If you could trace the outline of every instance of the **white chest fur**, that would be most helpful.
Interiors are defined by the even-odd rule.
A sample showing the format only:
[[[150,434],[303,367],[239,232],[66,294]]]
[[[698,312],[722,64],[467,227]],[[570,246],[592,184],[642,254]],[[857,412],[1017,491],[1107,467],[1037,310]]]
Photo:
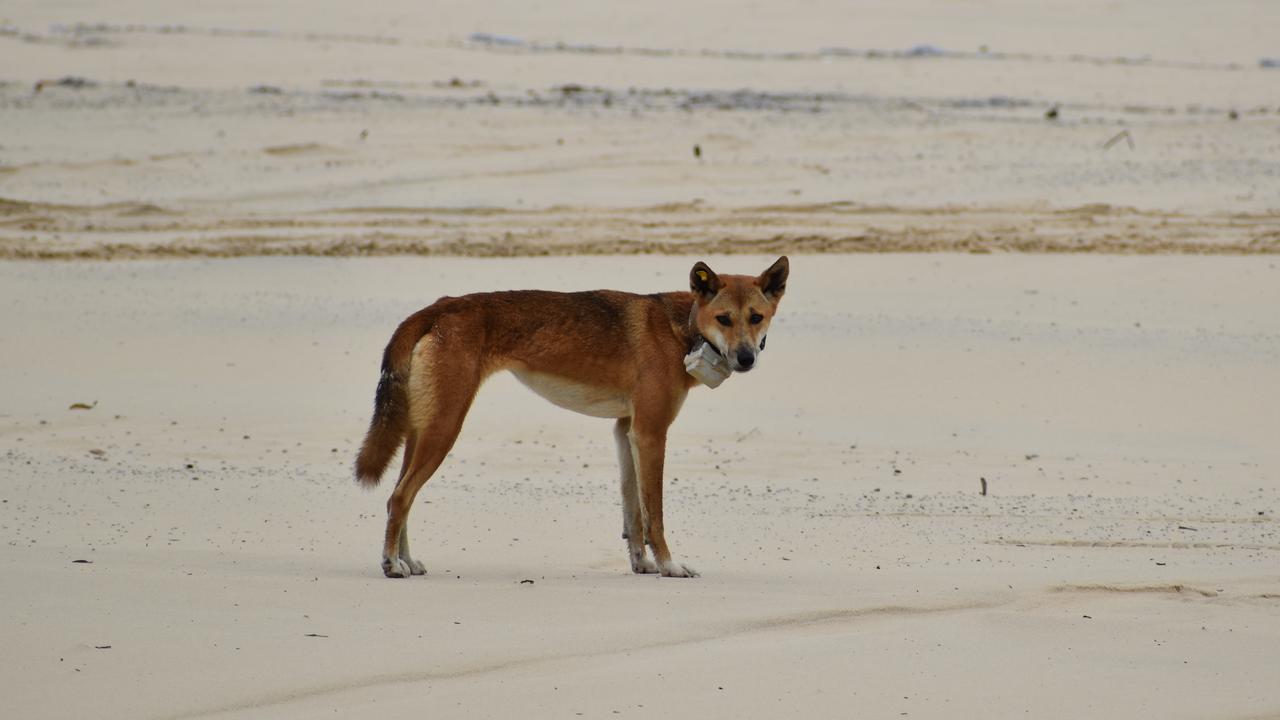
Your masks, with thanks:
[[[536,393],[556,405],[586,415],[605,418],[617,418],[630,416],[632,412],[629,399],[611,390],[599,388],[551,375],[533,372],[512,370],[517,379]]]

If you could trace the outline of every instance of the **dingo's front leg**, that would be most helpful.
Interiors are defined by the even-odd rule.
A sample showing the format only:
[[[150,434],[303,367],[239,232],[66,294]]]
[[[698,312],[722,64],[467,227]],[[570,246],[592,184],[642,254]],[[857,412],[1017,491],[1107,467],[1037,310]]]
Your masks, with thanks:
[[[629,437],[633,450],[638,478],[640,505],[643,515],[645,532],[660,575],[668,577],[698,577],[698,573],[692,568],[673,559],[665,539],[663,520],[662,490],[666,434],[666,428],[648,428],[634,422]],[[632,544],[634,558],[635,536],[628,541]],[[640,549],[643,553],[643,544]]]
[[[623,513],[623,538],[627,541],[631,567],[635,574],[650,574],[659,572],[657,565],[647,557],[645,546],[645,532],[636,472],[636,464],[632,446],[628,437],[631,424],[630,418],[620,418],[615,425],[614,432],[620,469]]]

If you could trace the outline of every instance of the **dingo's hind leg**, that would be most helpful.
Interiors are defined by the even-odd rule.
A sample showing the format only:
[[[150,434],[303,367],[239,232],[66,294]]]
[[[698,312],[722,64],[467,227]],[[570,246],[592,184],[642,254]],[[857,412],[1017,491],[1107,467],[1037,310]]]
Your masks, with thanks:
[[[478,359],[457,353],[452,356],[435,348],[437,341],[428,334],[416,348],[408,387],[410,428],[406,445],[406,455],[400,479],[387,503],[388,514],[381,568],[387,577],[400,578],[415,574],[425,574],[425,567],[409,555],[407,520],[417,493],[439,467],[455,442],[481,381]]]
[[[455,413],[456,421],[434,423],[418,434],[408,469],[402,477],[387,503],[388,515],[385,542],[382,560],[382,567],[386,577],[401,578],[413,574],[425,574],[425,567],[409,555],[407,531],[407,522],[410,510],[418,492],[440,466],[456,439],[461,427],[466,407]]]
[[[425,566],[419,561],[413,559],[410,554],[408,535],[408,526],[407,522],[401,525],[398,543],[398,556],[412,575],[422,575],[426,574]],[[404,478],[409,468],[417,439],[415,434],[411,433],[407,436],[404,451],[404,457],[399,477]]]

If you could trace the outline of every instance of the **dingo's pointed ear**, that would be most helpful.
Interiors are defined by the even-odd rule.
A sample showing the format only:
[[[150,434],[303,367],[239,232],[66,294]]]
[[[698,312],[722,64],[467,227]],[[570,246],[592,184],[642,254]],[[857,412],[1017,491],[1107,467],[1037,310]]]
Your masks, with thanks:
[[[692,292],[697,295],[709,297],[714,296],[723,286],[722,280],[703,262],[699,261],[693,267],[690,274],[690,283]]]
[[[772,266],[759,276],[758,281],[761,290],[774,304],[781,298],[785,291],[786,283],[789,273],[789,259],[785,256],[781,256]]]

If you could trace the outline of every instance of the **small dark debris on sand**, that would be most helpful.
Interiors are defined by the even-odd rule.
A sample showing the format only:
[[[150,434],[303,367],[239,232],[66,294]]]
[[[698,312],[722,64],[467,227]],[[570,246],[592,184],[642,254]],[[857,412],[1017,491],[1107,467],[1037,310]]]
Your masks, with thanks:
[[[74,89],[79,89],[95,87],[97,83],[82,77],[72,76],[65,76],[55,80],[41,80],[36,82],[33,88],[34,93],[38,93],[46,88],[53,87],[62,87]]]

